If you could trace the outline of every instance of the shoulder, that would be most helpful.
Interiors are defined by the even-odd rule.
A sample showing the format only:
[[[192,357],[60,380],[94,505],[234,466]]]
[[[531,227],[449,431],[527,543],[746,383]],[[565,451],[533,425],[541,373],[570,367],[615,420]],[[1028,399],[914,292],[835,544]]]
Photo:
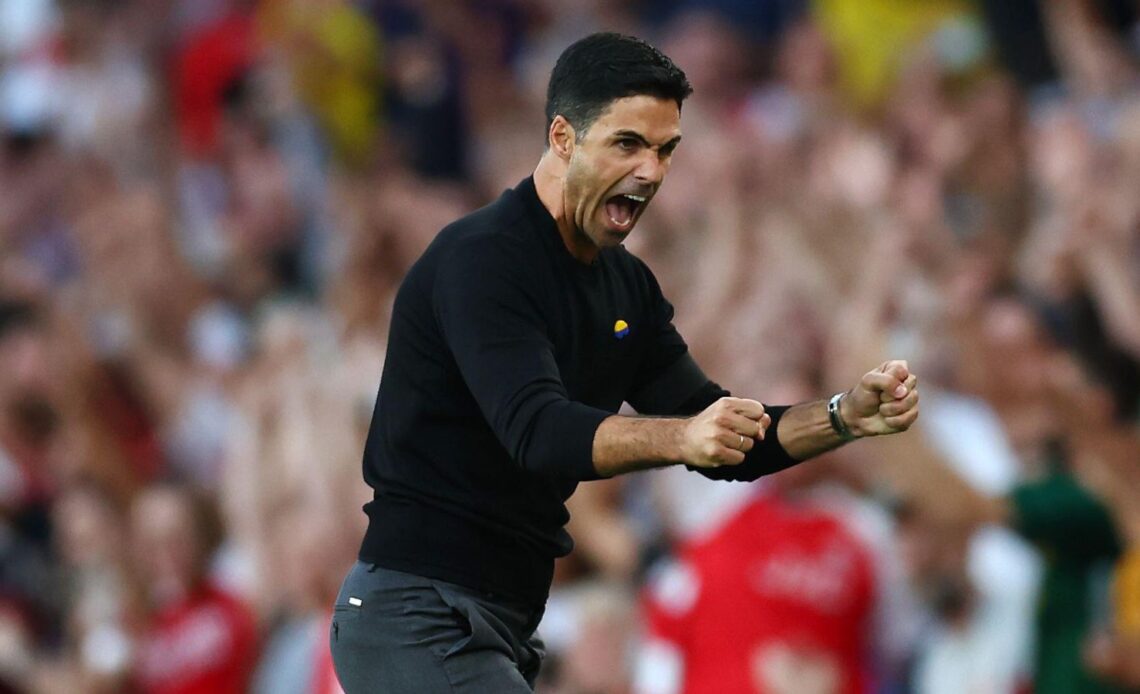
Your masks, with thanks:
[[[445,238],[439,253],[437,283],[468,281],[484,285],[503,278],[520,277],[530,277],[540,250],[520,237],[497,229],[465,229],[459,228],[451,238]]]
[[[615,273],[631,286],[642,292],[654,295],[660,295],[661,291],[658,281],[651,269],[643,260],[622,246],[618,246],[613,248],[605,249],[602,255],[611,272]]]
[[[648,276],[652,277],[652,272],[646,263],[640,258],[622,245],[606,249],[601,253],[605,259],[611,266],[619,271],[641,276]]]
[[[523,211],[510,190],[498,199],[450,223],[441,230],[410,269],[402,284],[430,294],[436,285],[459,282],[465,277],[496,277],[526,267],[525,258],[534,253],[533,244],[528,242]]]
[[[528,234],[527,223],[524,212],[513,196],[513,191],[509,191],[495,201],[467,215],[444,227],[428,251],[437,253],[441,269],[457,269],[473,266],[484,268],[502,265],[501,270],[511,270],[515,262],[537,251],[532,234]]]
[[[429,290],[437,312],[469,310],[479,306],[519,307],[528,306],[528,310],[539,311],[550,280],[541,243],[527,226],[525,216],[515,215],[511,209],[483,209],[443,229],[441,233],[432,263],[435,267]]]

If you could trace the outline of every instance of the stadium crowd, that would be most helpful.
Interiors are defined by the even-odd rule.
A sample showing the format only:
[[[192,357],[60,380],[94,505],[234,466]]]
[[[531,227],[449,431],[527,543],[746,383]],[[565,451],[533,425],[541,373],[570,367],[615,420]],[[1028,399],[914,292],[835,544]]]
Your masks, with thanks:
[[[923,378],[923,417],[908,436],[858,443],[751,485],[719,483],[673,468],[584,484],[570,502],[577,550],[561,564],[541,632],[549,651],[539,690],[553,694],[709,692],[1111,692],[1140,687],[1140,5],[1129,0],[357,0],[0,0],[0,692],[336,693],[327,644],[329,608],[365,527],[360,457],[383,361],[388,310],[403,273],[442,226],[528,176],[542,151],[544,85],[557,52],[590,30],[616,30],[649,38],[685,70],[697,91],[684,108],[684,137],[665,185],[628,243],[655,270],[697,360],[723,386],[781,404],[833,393],[870,363],[901,354]]]

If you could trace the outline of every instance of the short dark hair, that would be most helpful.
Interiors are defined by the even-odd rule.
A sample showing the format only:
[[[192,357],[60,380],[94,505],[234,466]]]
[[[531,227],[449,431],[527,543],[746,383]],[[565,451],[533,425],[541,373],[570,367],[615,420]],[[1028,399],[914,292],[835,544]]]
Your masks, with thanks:
[[[602,32],[587,36],[570,45],[559,57],[552,71],[547,93],[546,110],[548,132],[555,116],[562,115],[575,129],[585,131],[602,114],[612,101],[633,95],[647,95],[676,101],[678,108],[693,90],[683,71],[661,52],[642,39],[611,32]]]

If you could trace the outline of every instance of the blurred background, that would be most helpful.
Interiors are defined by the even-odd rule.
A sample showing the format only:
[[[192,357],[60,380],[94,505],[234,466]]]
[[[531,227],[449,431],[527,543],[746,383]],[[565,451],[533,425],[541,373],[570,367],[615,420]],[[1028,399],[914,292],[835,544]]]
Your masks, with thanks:
[[[886,358],[905,358],[923,380],[923,416],[909,435],[860,443],[752,485],[719,484],[677,469],[584,484],[571,502],[577,551],[561,564],[541,631],[550,650],[539,691],[555,694],[797,692],[1064,693],[1129,691],[1140,684],[1140,2],[1119,0],[0,0],[0,692],[337,693],[327,649],[329,607],[365,527],[360,457],[384,357],[389,305],[403,274],[440,227],[528,176],[543,150],[545,81],[560,50],[591,30],[617,30],[649,38],[685,69],[697,92],[684,106],[685,145],[629,245],[654,268],[699,362],[723,386],[770,403],[797,402],[845,389]]]

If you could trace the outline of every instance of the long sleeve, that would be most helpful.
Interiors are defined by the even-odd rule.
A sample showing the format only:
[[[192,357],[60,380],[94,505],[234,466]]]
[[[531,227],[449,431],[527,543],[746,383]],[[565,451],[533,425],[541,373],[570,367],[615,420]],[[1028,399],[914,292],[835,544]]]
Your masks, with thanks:
[[[510,242],[476,237],[457,247],[441,265],[435,288],[435,306],[442,331],[466,383],[492,431],[514,461],[527,470],[575,480],[597,479],[592,458],[593,437],[599,424],[612,413],[571,401],[562,382],[534,283],[527,280],[527,257]]]
[[[763,441],[757,441],[752,450],[747,453],[744,462],[739,465],[714,468],[689,468],[710,479],[732,481],[753,481],[763,476],[775,473],[793,466],[801,462],[790,456],[779,442],[778,431],[780,420],[789,407],[765,404],[765,411],[772,419]],[[701,411],[721,397],[731,394],[711,381],[678,409],[678,414],[691,414]]]

